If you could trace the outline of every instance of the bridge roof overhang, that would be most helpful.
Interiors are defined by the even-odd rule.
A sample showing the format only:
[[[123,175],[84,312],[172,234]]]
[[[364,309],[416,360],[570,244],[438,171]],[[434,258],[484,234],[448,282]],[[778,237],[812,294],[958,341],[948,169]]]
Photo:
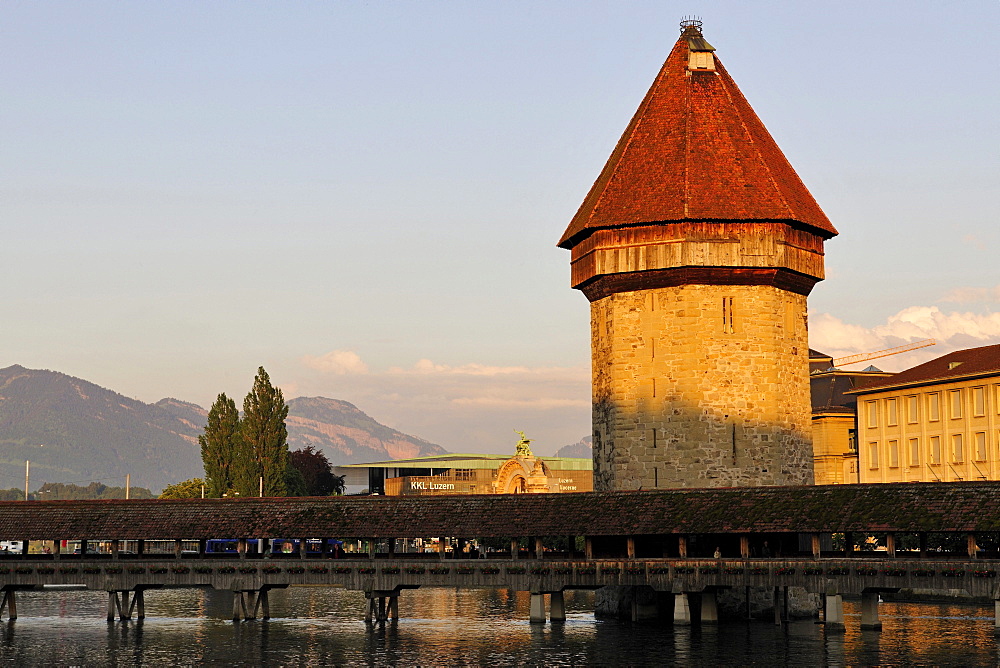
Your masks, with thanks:
[[[261,498],[188,500],[126,500],[0,502],[0,539],[166,539],[312,537],[422,537],[445,536],[480,537],[584,535],[595,536],[714,533],[940,532],[1000,532],[1000,482],[962,482],[735,488],[515,495],[459,495],[424,497]]]

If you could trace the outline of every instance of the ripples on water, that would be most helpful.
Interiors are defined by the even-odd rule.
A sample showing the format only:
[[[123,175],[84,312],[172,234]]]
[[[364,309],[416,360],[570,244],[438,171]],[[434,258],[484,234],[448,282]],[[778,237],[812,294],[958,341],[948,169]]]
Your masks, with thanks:
[[[858,606],[846,601],[847,631],[828,635],[812,621],[795,622],[782,630],[766,622],[730,623],[702,629],[594,620],[591,592],[566,592],[568,620],[564,625],[533,625],[528,622],[528,593],[503,590],[426,589],[403,592],[400,599],[401,622],[369,630],[363,620],[364,594],[335,588],[299,587],[271,591],[271,621],[231,623],[232,597],[228,592],[189,590],[147,591],[145,622],[106,623],[106,592],[19,592],[19,621],[0,624],[0,661],[5,665],[162,666],[215,665],[280,666],[345,665],[683,665],[851,666],[858,665],[997,665],[992,606],[890,603],[880,605],[883,632],[860,631]]]

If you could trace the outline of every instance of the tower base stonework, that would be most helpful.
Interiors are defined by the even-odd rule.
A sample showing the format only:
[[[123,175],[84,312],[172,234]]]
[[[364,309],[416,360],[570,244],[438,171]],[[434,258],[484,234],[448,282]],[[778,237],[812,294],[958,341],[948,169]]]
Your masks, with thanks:
[[[629,490],[663,488],[812,484],[813,480],[805,295],[768,285],[684,285],[612,294],[591,303],[593,390],[594,485],[596,490]]]

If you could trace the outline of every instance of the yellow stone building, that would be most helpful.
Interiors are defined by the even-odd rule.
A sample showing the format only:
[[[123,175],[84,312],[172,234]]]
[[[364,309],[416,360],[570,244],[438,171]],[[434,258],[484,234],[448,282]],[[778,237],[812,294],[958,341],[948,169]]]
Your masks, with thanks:
[[[860,482],[939,482],[1000,479],[1000,344],[958,351],[869,384],[850,392],[857,397],[859,474]]]
[[[847,371],[833,367],[833,357],[810,349],[810,379],[812,406],[812,426],[815,484],[839,484],[859,482],[856,428],[857,400],[855,396],[846,392],[893,374],[872,367],[859,371]]]
[[[806,296],[823,276],[824,242],[838,233],[794,171],[702,34],[700,21],[685,21],[679,38],[636,113],[558,245],[572,251],[571,284],[591,302],[594,487],[599,490],[803,484],[813,483]]]

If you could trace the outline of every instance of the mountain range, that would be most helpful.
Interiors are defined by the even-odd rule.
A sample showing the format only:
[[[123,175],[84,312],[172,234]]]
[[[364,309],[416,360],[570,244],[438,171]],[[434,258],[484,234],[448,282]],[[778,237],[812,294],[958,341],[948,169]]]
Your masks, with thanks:
[[[203,431],[208,411],[198,405],[169,397],[150,405],[72,376],[53,371],[29,369],[16,365],[0,370],[0,487],[23,487],[26,461],[30,461],[31,489],[36,489],[44,482],[87,484],[94,480],[113,485],[124,485],[126,473],[131,475],[131,483],[157,491],[174,482],[203,475],[197,438]],[[430,456],[448,452],[440,446],[384,426],[347,401],[317,397],[302,397],[289,400],[288,443],[291,451],[310,445],[324,453],[333,465],[405,457]]]

